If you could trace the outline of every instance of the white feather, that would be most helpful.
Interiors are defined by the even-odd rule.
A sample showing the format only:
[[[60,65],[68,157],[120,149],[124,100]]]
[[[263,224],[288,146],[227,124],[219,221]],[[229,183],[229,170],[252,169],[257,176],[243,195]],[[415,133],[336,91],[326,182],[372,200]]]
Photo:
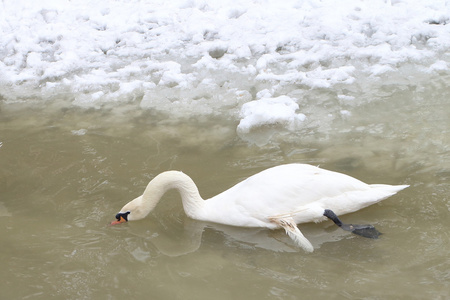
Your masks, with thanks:
[[[300,246],[307,251],[312,250],[312,246],[296,226],[290,225],[314,221],[317,222],[326,219],[323,215],[325,209],[330,209],[339,215],[353,212],[385,199],[409,185],[383,185],[377,184],[369,185],[347,175],[322,169],[314,166],[303,164],[288,164],[274,167],[263,171],[250,177],[218,195],[207,200],[202,199],[195,184],[190,177],[181,172],[173,171],[164,172],[155,177],[148,185],[143,195],[128,203],[122,208],[121,212],[130,212],[127,219],[135,220],[144,218],[156,205],[166,191],[173,188],[178,190],[182,198],[184,209],[187,215],[194,219],[235,226],[250,227],[284,228],[289,236]]]

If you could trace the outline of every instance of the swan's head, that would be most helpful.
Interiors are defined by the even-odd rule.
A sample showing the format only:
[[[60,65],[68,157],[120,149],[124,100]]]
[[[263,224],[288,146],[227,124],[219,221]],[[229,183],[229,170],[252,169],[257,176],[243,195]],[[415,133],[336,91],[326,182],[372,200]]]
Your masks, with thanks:
[[[142,196],[140,196],[126,204],[115,217],[117,219],[111,223],[110,225],[114,225],[122,223],[129,221],[142,219],[143,218],[148,214],[150,210],[149,208],[142,205]]]

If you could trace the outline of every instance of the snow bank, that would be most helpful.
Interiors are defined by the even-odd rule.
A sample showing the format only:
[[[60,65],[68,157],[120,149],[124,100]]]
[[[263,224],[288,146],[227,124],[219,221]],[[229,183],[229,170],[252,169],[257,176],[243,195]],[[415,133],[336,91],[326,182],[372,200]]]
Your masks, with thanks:
[[[182,0],[165,1],[47,0],[36,1],[6,0],[0,4],[0,99],[6,102],[40,100],[55,97],[65,98],[75,105],[100,107],[105,103],[138,101],[141,107],[191,115],[232,113],[236,116],[241,112],[240,130],[248,130],[257,124],[282,121],[289,123],[302,117],[295,113],[295,103],[284,98],[263,99],[248,103],[261,91],[270,90],[270,97],[284,95],[294,99],[296,90],[339,88],[344,91],[340,97],[346,97],[344,87],[363,79],[376,80],[395,73],[408,79],[409,73],[401,74],[402,66],[411,64],[421,72],[448,72],[450,40],[450,1],[392,0],[336,0],[274,1],[226,0],[222,1]],[[271,110],[264,117],[261,112],[267,109]]]

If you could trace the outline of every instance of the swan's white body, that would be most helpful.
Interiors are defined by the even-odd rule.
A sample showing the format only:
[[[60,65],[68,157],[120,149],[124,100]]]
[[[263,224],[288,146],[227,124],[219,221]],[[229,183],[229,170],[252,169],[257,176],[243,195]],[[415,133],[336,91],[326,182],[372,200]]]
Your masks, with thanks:
[[[122,208],[121,213],[130,212],[127,220],[136,220],[144,218],[156,205],[165,192],[170,189],[177,189],[181,195],[184,209],[187,215],[194,219],[236,226],[251,227],[266,227],[272,229],[283,227],[291,238],[300,246],[309,251],[313,251],[312,246],[297,228],[296,224],[301,223],[322,221],[326,219],[323,215],[325,209],[330,209],[339,215],[353,212],[385,199],[408,186],[403,184],[398,186],[376,184],[368,185],[352,177],[339,173],[304,164],[287,164],[267,169],[246,179],[227,190],[205,201],[201,197],[197,187],[190,177],[181,172],[175,171],[164,172],[156,176],[148,185],[143,195],[131,201]]]

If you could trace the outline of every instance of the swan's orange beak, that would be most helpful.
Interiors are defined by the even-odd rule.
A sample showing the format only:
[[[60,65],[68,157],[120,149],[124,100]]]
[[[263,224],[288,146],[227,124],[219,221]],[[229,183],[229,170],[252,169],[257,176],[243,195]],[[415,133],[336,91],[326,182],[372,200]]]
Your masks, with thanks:
[[[130,213],[130,211],[126,211],[128,212],[120,212],[115,216],[116,220],[110,223],[110,226],[126,222],[128,221],[128,216]]]
[[[116,220],[111,222],[110,225],[110,226],[120,224],[128,221],[122,216],[121,216]]]

